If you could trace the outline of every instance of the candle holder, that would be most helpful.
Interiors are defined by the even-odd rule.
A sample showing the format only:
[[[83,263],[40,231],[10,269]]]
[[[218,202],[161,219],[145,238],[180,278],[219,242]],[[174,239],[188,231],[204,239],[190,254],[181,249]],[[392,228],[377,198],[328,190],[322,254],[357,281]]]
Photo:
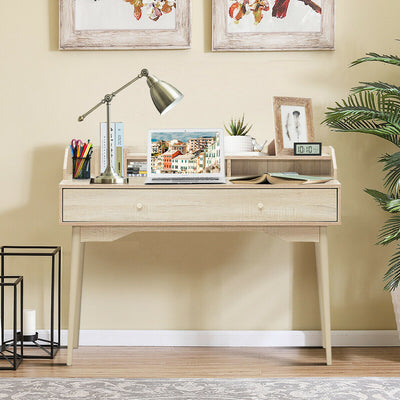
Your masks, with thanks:
[[[39,349],[39,354],[27,354],[26,350],[23,359],[53,359],[61,347],[60,343],[61,341],[61,247],[57,246],[0,246],[1,264],[1,276],[5,276],[5,259],[8,257],[46,257],[51,259],[51,284],[50,307],[50,330],[48,338],[44,338],[42,333],[35,332],[33,335],[23,335],[22,324],[19,332],[16,331],[16,341],[20,341],[26,349]],[[3,308],[2,310],[2,327],[3,325]],[[57,328],[57,335],[55,335],[55,328]]]
[[[18,285],[20,290],[19,302],[20,310],[20,326],[23,330],[23,276],[4,276],[3,273],[0,277],[1,306],[1,335],[0,358],[0,370],[16,370],[23,359],[23,343],[18,337],[17,328],[18,310]],[[4,323],[5,299],[5,293],[7,288],[12,288],[13,302],[13,308],[12,312],[13,318],[13,323],[12,338],[8,340],[5,339]],[[18,341],[20,344],[18,347]]]

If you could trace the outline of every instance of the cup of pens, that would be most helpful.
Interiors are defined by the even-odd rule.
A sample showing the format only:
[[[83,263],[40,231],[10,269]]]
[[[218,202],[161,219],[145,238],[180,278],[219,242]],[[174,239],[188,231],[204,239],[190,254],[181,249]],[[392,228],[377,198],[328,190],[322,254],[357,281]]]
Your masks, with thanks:
[[[73,139],[71,142],[72,162],[72,175],[73,179],[90,179],[90,165],[91,157],[93,150],[92,145],[88,139],[88,143],[84,143],[80,140]]]

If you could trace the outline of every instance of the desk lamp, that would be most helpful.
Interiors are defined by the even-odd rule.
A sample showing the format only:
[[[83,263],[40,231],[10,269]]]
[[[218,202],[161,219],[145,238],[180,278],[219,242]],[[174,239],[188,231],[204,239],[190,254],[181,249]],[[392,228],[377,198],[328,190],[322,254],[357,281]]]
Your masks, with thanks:
[[[110,124],[110,108],[111,102],[116,95],[123,90],[142,77],[147,77],[147,83],[150,89],[150,95],[155,106],[162,116],[172,108],[183,98],[183,94],[171,85],[149,74],[148,69],[143,69],[139,75],[115,91],[110,94],[106,94],[102,100],[83,115],[79,116],[78,121],[81,122],[91,113],[103,104],[106,104],[107,116],[107,164],[104,172],[92,180],[92,183],[105,184],[116,184],[127,183],[128,179],[120,176],[116,173],[112,164],[111,159]]]

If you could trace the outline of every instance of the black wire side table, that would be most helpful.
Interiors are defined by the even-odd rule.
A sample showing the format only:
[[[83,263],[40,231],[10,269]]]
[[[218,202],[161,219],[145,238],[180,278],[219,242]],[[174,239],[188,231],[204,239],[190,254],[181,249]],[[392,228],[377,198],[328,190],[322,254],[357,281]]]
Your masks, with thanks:
[[[23,327],[23,276],[7,276],[1,275],[0,278],[1,306],[0,304],[1,312],[1,327],[0,329],[1,333],[0,356],[0,370],[16,370],[22,361],[23,359],[23,344],[18,337],[17,327],[18,325],[18,286],[20,290],[19,303],[19,324],[22,331]],[[13,319],[12,324],[13,330],[11,339],[6,340],[4,326],[5,317],[4,313],[5,309],[5,304],[6,292],[10,288],[12,288],[13,307],[12,312]],[[18,341],[21,344],[18,346]]]
[[[51,284],[50,307],[50,336],[49,340],[39,336],[38,332],[32,335],[23,335],[23,329],[17,333],[17,341],[21,342],[26,349],[23,359],[53,359],[61,347],[61,246],[0,246],[1,268],[0,276],[5,276],[5,262],[7,257],[48,257],[51,261]],[[28,348],[35,348],[41,350],[36,354],[27,354]],[[3,325],[3,318],[4,312],[2,303],[2,307],[1,311],[2,319],[2,327]],[[55,328],[57,328],[57,339],[56,341]]]

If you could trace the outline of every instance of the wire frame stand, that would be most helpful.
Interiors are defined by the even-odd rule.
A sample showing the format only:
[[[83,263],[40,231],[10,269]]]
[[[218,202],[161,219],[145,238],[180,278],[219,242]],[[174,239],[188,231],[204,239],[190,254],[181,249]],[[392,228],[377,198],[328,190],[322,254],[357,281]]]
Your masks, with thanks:
[[[16,341],[20,341],[24,348],[35,348],[39,350],[39,354],[27,354],[26,350],[23,359],[53,359],[61,347],[60,343],[61,333],[61,247],[57,246],[0,246],[1,254],[1,276],[4,276],[5,270],[5,257],[47,257],[51,259],[51,277],[50,316],[50,336],[49,340],[40,337],[38,331],[33,335],[22,335],[23,329],[16,333]],[[57,326],[57,339],[56,341],[55,328]],[[56,309],[57,311],[57,321],[56,318]]]
[[[52,346],[52,341],[41,338],[40,339],[37,331],[34,335],[22,335],[20,331],[17,334],[17,339],[19,342],[23,342],[25,347],[35,347],[41,350],[49,356],[30,355],[26,354],[24,356],[25,359],[41,359],[46,358],[53,359],[59,348],[58,342],[54,342],[54,347],[53,356],[51,348]],[[50,347],[50,350],[47,348]]]
[[[1,307],[1,334],[0,357],[0,370],[16,370],[22,361],[23,359],[23,343],[18,338],[17,328],[18,310],[18,285],[20,289],[20,296],[19,303],[20,309],[19,315],[21,331],[23,328],[23,276],[4,276],[3,273],[0,277]],[[13,331],[12,338],[8,340],[5,340],[4,324],[5,320],[4,316],[5,306],[5,294],[6,288],[12,287],[13,297],[13,308],[12,312],[13,316]],[[18,341],[21,344],[18,346]]]

